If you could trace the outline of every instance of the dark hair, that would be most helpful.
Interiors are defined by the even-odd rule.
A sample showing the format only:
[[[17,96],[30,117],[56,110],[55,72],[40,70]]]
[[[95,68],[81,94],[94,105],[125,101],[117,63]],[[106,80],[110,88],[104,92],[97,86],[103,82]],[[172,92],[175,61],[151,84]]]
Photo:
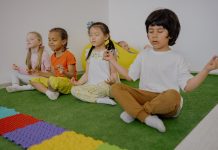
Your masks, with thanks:
[[[68,40],[68,35],[66,30],[62,28],[56,27],[57,28],[53,28],[48,32],[58,32],[60,35],[62,40],[66,40],[66,44],[64,46],[64,50],[68,49],[67,48]]]
[[[110,39],[110,33],[109,29],[107,25],[101,22],[94,22],[96,23],[92,23],[88,28],[88,32],[90,35],[90,30],[92,27],[96,27],[100,28],[100,29],[103,33],[105,35],[109,34],[107,35],[109,35],[109,39],[107,40],[109,40],[108,44],[105,45],[105,48],[108,50],[115,50],[115,47],[113,43]],[[92,52],[95,47],[96,46],[92,46],[90,49],[86,58],[86,60],[89,58]]]
[[[180,30],[180,23],[178,18],[176,14],[172,11],[168,9],[160,9],[153,11],[147,18],[145,22],[146,30],[148,34],[148,30],[149,26],[153,26],[157,25],[158,26],[163,26],[167,31],[168,29],[169,38],[170,36],[169,43],[167,43],[171,46],[174,45],[178,37]]]

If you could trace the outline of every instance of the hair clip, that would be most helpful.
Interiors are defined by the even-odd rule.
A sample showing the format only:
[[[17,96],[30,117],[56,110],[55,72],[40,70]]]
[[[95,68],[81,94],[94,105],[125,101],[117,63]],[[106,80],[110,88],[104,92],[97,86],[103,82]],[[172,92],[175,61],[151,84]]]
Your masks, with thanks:
[[[86,23],[88,30],[94,22],[92,21],[88,21],[90,22],[87,22],[87,25]]]

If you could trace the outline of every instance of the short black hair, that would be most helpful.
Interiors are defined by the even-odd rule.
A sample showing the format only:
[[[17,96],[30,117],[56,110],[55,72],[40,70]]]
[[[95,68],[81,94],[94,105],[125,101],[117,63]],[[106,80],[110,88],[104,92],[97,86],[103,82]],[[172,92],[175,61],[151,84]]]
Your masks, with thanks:
[[[174,45],[178,37],[180,30],[180,24],[179,20],[177,16],[172,10],[166,9],[160,9],[153,11],[147,18],[145,22],[146,30],[148,34],[148,30],[149,26],[153,26],[157,25],[158,26],[163,26],[167,31],[168,29],[169,38],[170,36],[169,43],[167,43],[171,46]]]

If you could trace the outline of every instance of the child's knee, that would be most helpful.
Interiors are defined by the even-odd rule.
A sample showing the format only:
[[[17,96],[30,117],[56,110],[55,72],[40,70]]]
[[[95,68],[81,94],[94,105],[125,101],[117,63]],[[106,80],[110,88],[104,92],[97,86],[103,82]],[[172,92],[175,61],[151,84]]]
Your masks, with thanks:
[[[115,90],[119,88],[121,83],[116,83],[112,85],[111,88],[113,90]]]
[[[180,95],[178,91],[174,89],[170,89],[168,90],[167,91],[167,92],[173,95],[181,97],[180,96]]]
[[[170,96],[173,100],[178,102],[179,103],[180,103],[181,97],[180,93],[176,90],[172,89],[166,91],[167,95],[169,95],[169,98]]]
[[[117,91],[121,90],[122,86],[122,83],[116,83],[112,85],[111,88],[111,95],[113,96]]]
[[[73,96],[77,96],[78,92],[77,87],[72,87],[71,89],[71,93]]]
[[[48,81],[48,85],[49,84],[51,89],[59,92],[63,94],[69,94],[71,91],[72,85],[69,79],[64,77],[55,77],[51,76]]]
[[[58,86],[58,82],[59,82],[58,78],[52,76],[50,77],[49,78],[47,82],[49,88],[53,90],[56,90]]]
[[[33,79],[29,80],[29,83],[33,86],[40,81],[39,80],[38,78],[31,78]]]

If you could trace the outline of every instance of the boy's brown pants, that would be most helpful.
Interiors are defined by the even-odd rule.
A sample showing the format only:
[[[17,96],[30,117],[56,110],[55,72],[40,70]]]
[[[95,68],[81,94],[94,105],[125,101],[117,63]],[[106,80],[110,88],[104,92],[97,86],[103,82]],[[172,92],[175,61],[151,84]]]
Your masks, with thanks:
[[[171,89],[163,92],[161,93],[156,93],[138,89],[130,87],[124,84],[120,83],[117,83],[111,86],[111,93],[112,95],[115,99],[127,113],[143,122],[148,115],[153,115],[155,114],[161,117],[173,117],[177,112],[180,106],[181,97],[179,93],[175,90]]]

